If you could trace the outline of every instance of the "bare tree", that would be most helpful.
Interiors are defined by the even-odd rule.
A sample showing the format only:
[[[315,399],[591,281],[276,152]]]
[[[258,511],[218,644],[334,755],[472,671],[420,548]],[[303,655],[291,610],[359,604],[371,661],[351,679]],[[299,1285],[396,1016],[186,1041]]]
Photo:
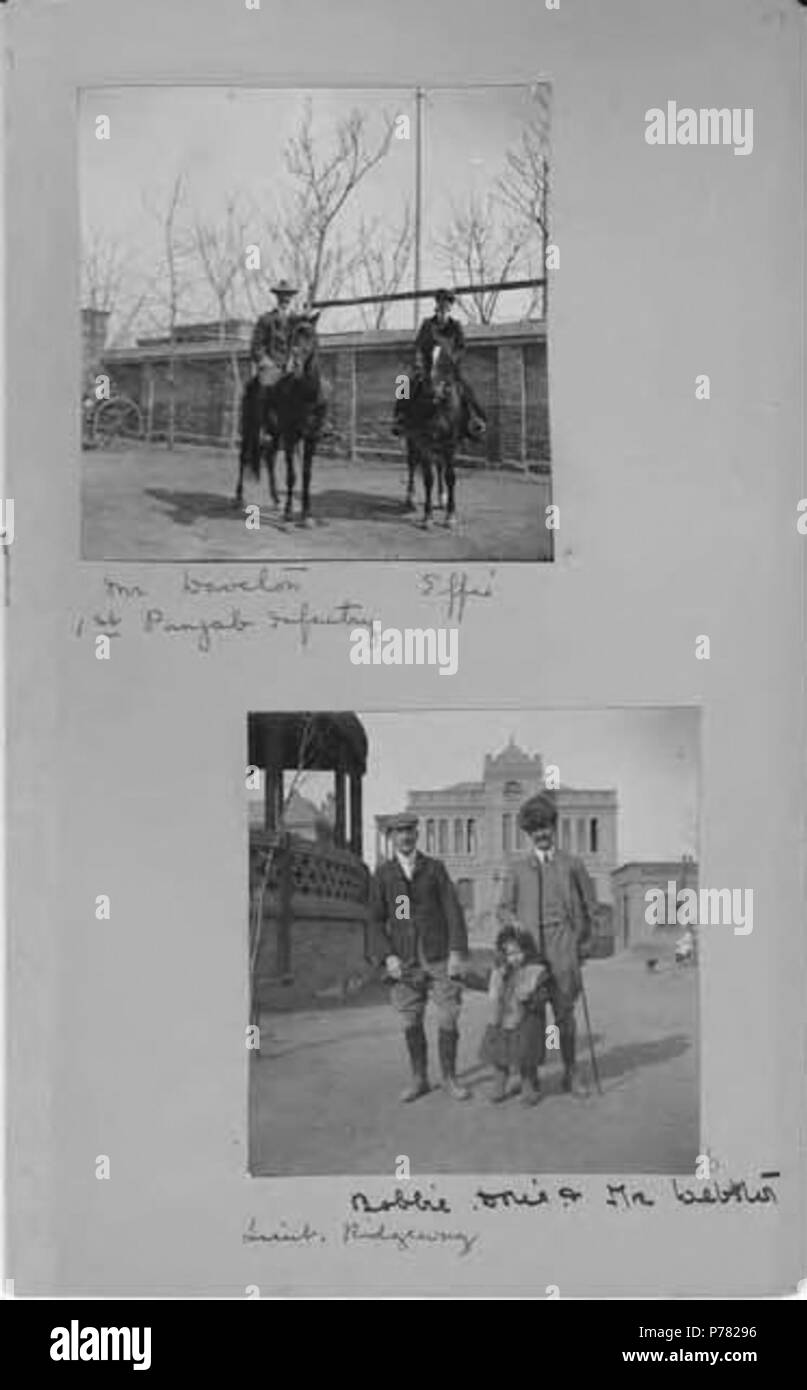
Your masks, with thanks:
[[[483,199],[478,195],[470,194],[463,205],[455,206],[442,241],[438,243],[437,251],[456,282],[474,284],[506,281],[522,257],[527,236],[525,228],[512,218],[503,218],[495,193]],[[482,324],[491,323],[495,317],[501,290],[479,290],[462,298],[458,306],[466,316]]]
[[[239,427],[239,407],[242,385],[238,343],[228,331],[228,321],[234,317],[239,290],[245,266],[245,242],[246,220],[240,209],[237,195],[231,195],[226,203],[223,221],[217,225],[205,223],[196,214],[193,231],[194,245],[205,281],[215,301],[217,317],[217,331],[219,343],[228,345],[228,363],[231,391],[230,429],[229,444],[234,445]]]
[[[223,222],[216,224],[202,221],[197,213],[195,216],[192,235],[194,248],[198,257],[204,279],[215,301],[218,340],[224,342],[227,332],[227,322],[233,315],[236,288],[241,264],[244,257],[242,239],[236,224],[234,199],[230,198],[226,204]]]
[[[152,284],[152,294],[146,307],[150,317],[160,332],[166,333],[168,369],[167,373],[168,401],[167,448],[173,449],[176,441],[176,417],[177,395],[176,385],[177,329],[181,313],[187,312],[188,303],[198,291],[198,282],[192,257],[194,248],[193,237],[184,220],[186,210],[186,181],[184,173],[179,172],[164,195],[148,194],[144,200],[159,228],[161,250]]]
[[[274,258],[283,266],[285,275],[293,275],[308,301],[337,292],[355,263],[355,254],[347,251],[338,231],[338,219],[360,184],[389,151],[395,119],[385,116],[382,134],[378,140],[370,142],[366,115],[356,109],[337,123],[332,149],[321,153],[317,148],[313,130],[312,106],[308,101],[298,131],[288,142],[285,153],[285,166],[292,180],[292,190],[288,201],[269,225],[275,250]]]
[[[81,308],[109,314],[106,344],[111,347],[125,342],[147,298],[148,286],[144,285],[129,256],[117,241],[107,238],[97,231],[90,230],[84,241],[81,258]]]
[[[542,87],[537,94],[537,108],[535,114],[525,127],[517,145],[509,150],[505,157],[505,169],[496,182],[496,193],[503,206],[509,210],[518,225],[524,229],[526,243],[532,252],[539,251],[540,276],[546,274],[546,253],[549,240],[549,195],[550,173],[548,131],[549,127],[548,90]],[[540,307],[544,313],[544,297],[536,287],[530,310]],[[533,265],[538,256],[533,254],[531,258]]]
[[[236,282],[233,286],[233,306],[236,313],[253,319],[266,310],[272,285],[276,282],[275,247],[275,231],[276,219],[250,190],[240,190],[234,196],[234,234],[240,245],[241,251]],[[254,245],[258,246],[261,256],[259,265],[247,264],[247,249]]]
[[[411,205],[407,202],[397,236],[389,231],[376,219],[369,227],[362,217],[358,237],[358,247],[352,280],[354,292],[357,297],[364,294],[378,296],[395,293],[401,285],[411,262],[414,234]],[[364,327],[380,329],[385,326],[389,309],[388,301],[378,300],[376,304],[359,306]]]

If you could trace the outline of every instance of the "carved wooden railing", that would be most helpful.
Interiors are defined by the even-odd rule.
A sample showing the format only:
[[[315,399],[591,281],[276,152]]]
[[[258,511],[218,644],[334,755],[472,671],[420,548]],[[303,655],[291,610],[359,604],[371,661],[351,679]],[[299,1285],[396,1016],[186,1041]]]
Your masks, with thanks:
[[[349,911],[366,905],[369,887],[369,869],[352,851],[306,841],[299,837],[289,837],[285,851],[277,836],[253,831],[250,836],[250,880],[256,885],[263,876],[268,861],[265,898],[271,904],[281,891],[283,874],[288,873],[294,915],[309,915],[315,905],[331,904],[336,910],[340,904]],[[337,910],[334,915],[345,915]]]
[[[250,834],[250,965],[253,1018],[257,1016],[260,982],[286,985],[292,982],[294,969],[294,923],[314,922],[327,933],[329,924],[358,926],[360,930],[360,959],[366,955],[367,906],[370,873],[363,861],[350,851],[288,835],[273,835],[253,830]]]

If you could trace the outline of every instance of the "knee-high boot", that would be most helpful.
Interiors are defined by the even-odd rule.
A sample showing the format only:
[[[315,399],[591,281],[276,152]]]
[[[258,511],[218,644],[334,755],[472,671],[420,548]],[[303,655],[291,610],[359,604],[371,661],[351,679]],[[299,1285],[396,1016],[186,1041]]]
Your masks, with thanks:
[[[428,1049],[426,1036],[421,1022],[407,1028],[404,1035],[412,1073],[412,1084],[402,1092],[400,1099],[405,1103],[412,1102],[429,1091],[428,1073]]]

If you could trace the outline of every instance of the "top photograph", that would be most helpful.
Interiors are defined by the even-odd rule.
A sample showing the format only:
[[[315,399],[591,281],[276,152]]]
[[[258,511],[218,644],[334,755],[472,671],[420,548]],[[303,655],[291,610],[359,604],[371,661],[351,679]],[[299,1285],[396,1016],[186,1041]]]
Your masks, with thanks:
[[[76,386],[81,418],[82,559],[141,561],[552,561],[554,532],[548,383],[547,300],[553,265],[550,86],[535,85],[367,90],[135,87],[84,90],[79,105],[81,374]]]

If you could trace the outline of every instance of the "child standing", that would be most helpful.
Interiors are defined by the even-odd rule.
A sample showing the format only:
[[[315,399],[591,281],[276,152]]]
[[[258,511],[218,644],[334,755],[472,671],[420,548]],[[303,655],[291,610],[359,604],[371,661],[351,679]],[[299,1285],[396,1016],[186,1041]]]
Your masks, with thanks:
[[[484,1034],[479,1058],[495,1068],[496,1078],[490,1098],[493,1102],[502,1102],[508,1094],[508,1078],[511,1070],[517,1070],[521,1079],[521,1103],[534,1106],[540,1098],[538,1068],[545,1057],[545,1011],[548,971],[537,959],[537,946],[531,933],[511,926],[502,929],[496,939],[497,964],[491,974],[488,992],[493,1011],[493,1017]]]

